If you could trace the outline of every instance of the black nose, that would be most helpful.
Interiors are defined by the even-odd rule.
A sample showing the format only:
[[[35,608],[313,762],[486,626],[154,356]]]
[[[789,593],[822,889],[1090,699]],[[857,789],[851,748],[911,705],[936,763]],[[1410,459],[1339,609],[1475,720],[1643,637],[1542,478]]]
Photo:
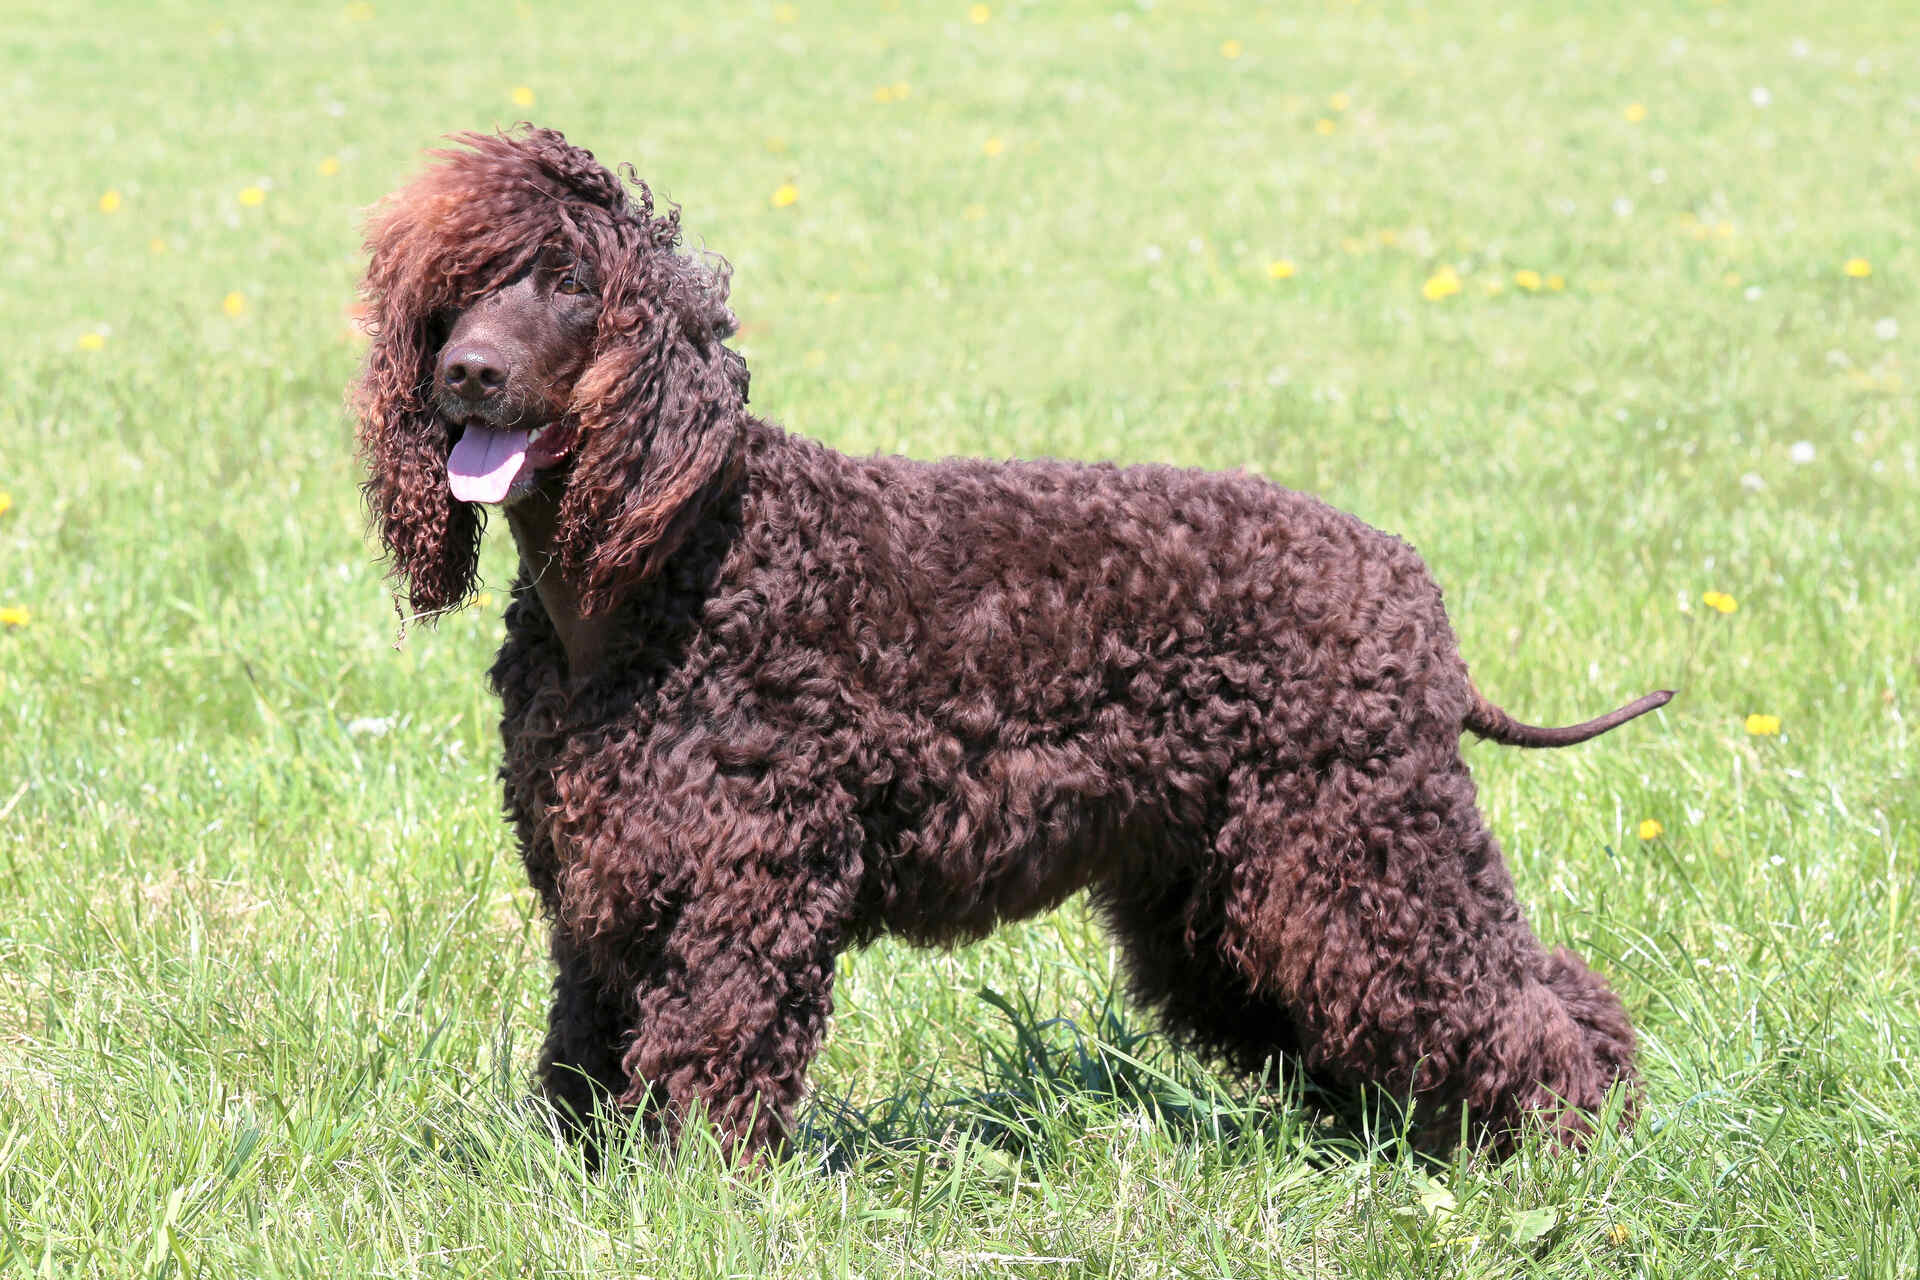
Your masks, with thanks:
[[[443,386],[463,400],[477,403],[496,392],[508,381],[509,363],[498,349],[486,343],[468,341],[450,345],[443,351],[440,360],[439,375]]]

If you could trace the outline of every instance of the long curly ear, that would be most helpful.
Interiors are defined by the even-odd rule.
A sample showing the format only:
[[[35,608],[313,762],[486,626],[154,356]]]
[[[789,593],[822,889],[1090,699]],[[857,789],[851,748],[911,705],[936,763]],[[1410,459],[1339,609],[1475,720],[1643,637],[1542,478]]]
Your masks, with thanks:
[[[660,570],[708,506],[737,476],[747,384],[745,364],[720,341],[734,326],[725,304],[725,274],[661,248],[620,254],[603,284],[596,359],[576,385],[572,406],[579,419],[581,443],[560,513],[559,548],[584,614],[597,614],[613,604],[626,588]]]
[[[443,162],[377,206],[367,222],[369,264],[361,287],[373,344],[349,397],[359,421],[360,454],[370,473],[363,492],[390,558],[390,577],[402,582],[414,612],[428,617],[461,604],[473,591],[484,516],[480,509],[453,498],[444,468],[451,444],[448,425],[433,410],[428,393],[439,338],[434,319],[437,309],[461,303],[460,287],[478,288],[483,264],[525,253],[523,233],[488,235],[491,222],[512,228],[515,224],[473,193],[487,188],[473,179],[488,161],[487,155],[441,152]]]
[[[372,347],[350,398],[359,420],[359,449],[370,475],[363,486],[369,510],[389,554],[390,576],[403,585],[413,612],[429,618],[462,603],[473,591],[484,516],[479,508],[456,500],[449,489],[445,467],[449,446],[447,425],[432,410],[423,389],[430,384],[433,345],[426,316],[394,313],[392,304],[381,308],[370,275],[369,297],[376,305]]]

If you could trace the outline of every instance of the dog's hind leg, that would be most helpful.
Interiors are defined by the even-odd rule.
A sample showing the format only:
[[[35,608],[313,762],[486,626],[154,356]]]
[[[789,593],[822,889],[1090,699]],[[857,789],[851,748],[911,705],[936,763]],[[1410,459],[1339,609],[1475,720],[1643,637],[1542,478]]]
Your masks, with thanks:
[[[1345,1082],[1373,1084],[1414,1100],[1427,1146],[1457,1140],[1463,1110],[1480,1132],[1503,1144],[1531,1116],[1565,1139],[1579,1141],[1614,1081],[1630,1079],[1631,1034],[1617,1000],[1598,977],[1567,955],[1548,956],[1527,925],[1495,842],[1480,818],[1467,769],[1448,735],[1414,735],[1400,749],[1357,759],[1340,758],[1289,773],[1250,768],[1234,781],[1218,845],[1226,883],[1220,949],[1258,991],[1294,1012],[1308,1065]]]
[[[1268,1073],[1275,1058],[1298,1053],[1298,1036],[1290,1015],[1278,999],[1256,995],[1246,977],[1224,954],[1221,941],[1222,913],[1217,890],[1203,888],[1193,873],[1159,877],[1140,883],[1106,883],[1093,889],[1092,902],[1123,950],[1129,993],[1154,1011],[1170,1038],[1198,1053],[1250,1074]]]

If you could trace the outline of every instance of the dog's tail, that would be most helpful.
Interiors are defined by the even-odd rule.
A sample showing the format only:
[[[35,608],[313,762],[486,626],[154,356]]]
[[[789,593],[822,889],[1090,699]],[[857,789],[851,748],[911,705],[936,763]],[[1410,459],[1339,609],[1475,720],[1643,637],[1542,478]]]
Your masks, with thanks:
[[[1563,747],[1586,741],[1668,703],[1674,695],[1672,690],[1654,691],[1609,713],[1579,724],[1561,727],[1533,726],[1516,720],[1470,685],[1473,701],[1463,727],[1481,737],[1507,745],[1532,748]]]

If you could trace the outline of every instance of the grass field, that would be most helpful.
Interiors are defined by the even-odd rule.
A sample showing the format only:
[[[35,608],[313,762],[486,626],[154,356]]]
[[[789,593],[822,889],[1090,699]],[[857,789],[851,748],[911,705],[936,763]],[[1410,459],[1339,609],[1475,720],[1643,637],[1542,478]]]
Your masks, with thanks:
[[[298,8],[12,4],[0,41],[4,379],[0,425],[0,1276],[1914,1276],[1920,1265],[1920,825],[1914,721],[1920,714],[1920,11],[1895,0],[1605,5],[1064,3],[650,5],[625,18],[529,3],[471,9],[386,1]],[[495,712],[484,685],[511,547],[488,545],[490,600],[394,647],[396,619],[365,533],[342,389],[354,370],[358,215],[447,130],[547,122],[681,202],[693,237],[732,259],[757,411],[847,450],[1097,457],[1256,469],[1410,538],[1434,566],[1481,686],[1527,719],[1571,721],[1663,684],[1681,691],[1667,711],[1587,747],[1553,754],[1472,748],[1483,800],[1539,933],[1591,956],[1620,989],[1643,1035],[1644,1114],[1593,1152],[1431,1167],[1172,1053],[1118,997],[1109,948],[1077,905],[951,955],[883,945],[847,959],[800,1156],[768,1174],[735,1180],[697,1137],[674,1158],[643,1147],[596,1177],[551,1143],[524,1102],[546,982],[539,923],[497,811]]]

